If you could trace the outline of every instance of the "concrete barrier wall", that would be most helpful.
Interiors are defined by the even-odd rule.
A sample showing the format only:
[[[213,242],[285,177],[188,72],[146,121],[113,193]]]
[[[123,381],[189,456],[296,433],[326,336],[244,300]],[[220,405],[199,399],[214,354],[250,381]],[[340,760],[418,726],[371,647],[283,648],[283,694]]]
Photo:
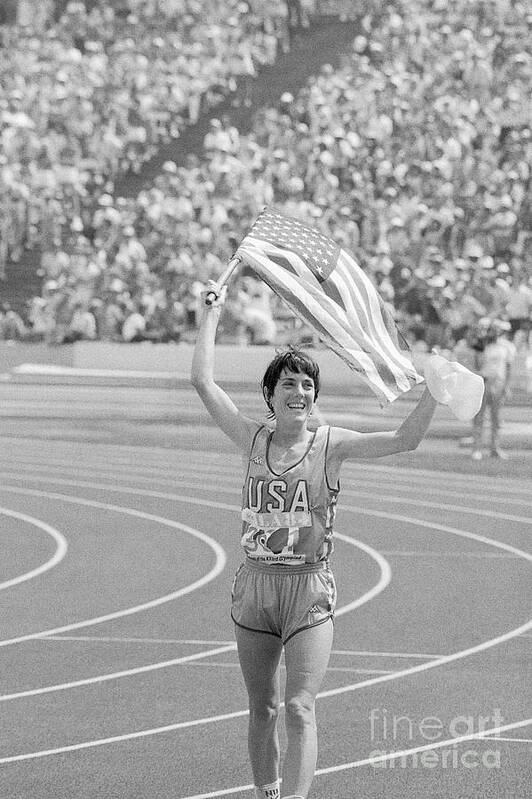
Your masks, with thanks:
[[[36,343],[28,343],[8,341],[0,341],[0,374],[8,372],[12,369],[25,363],[46,364],[67,367],[74,367],[74,345],[64,345],[60,347],[51,347],[44,344]]]
[[[112,344],[101,342],[81,342],[74,345],[73,367],[91,369],[133,370],[152,372],[170,372],[182,377],[189,377],[192,361],[193,347],[189,344],[160,344],[154,345],[147,342],[135,344]],[[221,381],[249,383],[259,383],[268,364],[274,356],[276,351],[274,347],[216,345],[216,378]],[[330,388],[354,382],[354,375],[338,356],[326,349],[313,352],[309,350],[318,360],[324,383]]]
[[[6,373],[23,364],[39,364],[82,369],[156,373],[188,379],[192,360],[193,346],[185,343],[154,344],[147,342],[135,344],[121,344],[105,342],[79,342],[73,345],[51,346],[35,343],[0,342],[0,373]],[[229,345],[216,345],[216,378],[221,381],[259,384],[266,367],[275,353],[275,347],[241,347]],[[341,359],[329,350],[310,351],[319,362],[324,386],[328,393],[342,390],[349,393],[366,393],[366,387],[348,368]],[[532,356],[520,350],[513,372],[512,387],[522,393],[532,395]],[[418,368],[422,371],[424,356],[416,354],[415,361]]]

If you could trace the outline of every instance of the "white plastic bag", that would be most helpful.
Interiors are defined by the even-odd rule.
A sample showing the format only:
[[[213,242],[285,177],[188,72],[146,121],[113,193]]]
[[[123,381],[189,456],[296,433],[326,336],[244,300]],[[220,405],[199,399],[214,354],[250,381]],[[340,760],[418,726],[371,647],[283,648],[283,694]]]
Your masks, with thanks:
[[[424,369],[425,382],[432,396],[440,403],[448,406],[457,419],[464,422],[469,421],[478,413],[481,406],[484,390],[484,379],[479,375],[475,374],[462,365],[455,361],[449,361],[439,355],[434,354],[429,357]]]

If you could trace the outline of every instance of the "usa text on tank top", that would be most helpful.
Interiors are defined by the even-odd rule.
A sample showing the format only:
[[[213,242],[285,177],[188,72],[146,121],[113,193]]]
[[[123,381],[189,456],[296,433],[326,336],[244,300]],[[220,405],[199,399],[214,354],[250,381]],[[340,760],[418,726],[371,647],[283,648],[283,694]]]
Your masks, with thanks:
[[[269,460],[269,447],[273,432],[265,427],[261,427],[256,434],[251,447],[247,471],[243,487],[242,506],[243,525],[241,543],[248,557],[265,563],[294,565],[326,561],[333,550],[332,538],[334,518],[339,487],[331,488],[328,483],[325,467],[330,427],[324,426],[318,428],[305,454],[300,461],[278,474],[272,470]]]

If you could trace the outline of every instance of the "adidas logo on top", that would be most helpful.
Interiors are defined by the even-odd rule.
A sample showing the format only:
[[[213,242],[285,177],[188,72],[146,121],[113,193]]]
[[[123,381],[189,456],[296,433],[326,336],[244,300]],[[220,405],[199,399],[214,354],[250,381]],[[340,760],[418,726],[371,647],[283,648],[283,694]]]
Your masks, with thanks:
[[[319,613],[321,612],[321,609],[315,604],[310,608],[309,612],[310,614]]]

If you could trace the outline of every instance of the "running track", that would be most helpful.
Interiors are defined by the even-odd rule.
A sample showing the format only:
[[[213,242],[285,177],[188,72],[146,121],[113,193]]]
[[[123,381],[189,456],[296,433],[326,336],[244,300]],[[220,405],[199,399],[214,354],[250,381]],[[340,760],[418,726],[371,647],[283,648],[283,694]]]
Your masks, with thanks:
[[[200,428],[195,446],[169,449],[54,440],[0,438],[2,560],[0,566],[0,636],[1,682],[0,796],[12,799],[197,799],[217,796],[252,797],[246,751],[246,699],[237,664],[228,609],[230,583],[240,556],[238,547],[239,457],[209,428]],[[532,710],[526,703],[532,635],[530,607],[530,486],[524,481],[488,477],[432,472],[400,467],[387,461],[351,464],[344,470],[334,565],[340,593],[334,653],[318,704],[320,755],[311,799],[438,798],[524,799],[531,796]]]

